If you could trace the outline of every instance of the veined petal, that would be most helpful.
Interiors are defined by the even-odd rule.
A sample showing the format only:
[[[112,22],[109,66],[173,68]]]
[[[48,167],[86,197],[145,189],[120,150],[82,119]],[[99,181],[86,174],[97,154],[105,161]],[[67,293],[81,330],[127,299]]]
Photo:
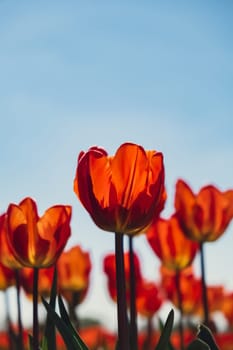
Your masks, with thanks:
[[[176,211],[178,211],[180,216],[183,218],[188,219],[192,217],[192,213],[193,207],[195,203],[195,196],[191,189],[183,180],[179,179],[176,184],[175,204]]]
[[[139,232],[151,223],[153,216],[159,212],[163,208],[162,201],[164,204],[164,174],[163,157],[161,153],[154,151],[145,151],[141,146],[130,143],[125,143],[119,147],[114,157],[109,157],[105,151],[96,147],[92,148],[87,153],[81,152],[78,159],[78,164],[74,181],[74,190],[83,205],[87,210],[98,227],[108,231],[128,234],[135,234]]]
[[[51,266],[61,253],[64,248],[71,233],[70,227],[71,211],[71,206],[61,206],[57,205],[52,207],[48,209],[40,219],[37,224],[39,236],[44,240],[48,241],[48,249],[44,251],[44,259],[43,266],[46,267]]]
[[[90,214],[94,213],[98,204],[104,201],[104,196],[106,192],[106,186],[105,184],[109,182],[106,180],[105,171],[107,163],[108,163],[106,151],[95,147],[89,149],[87,153],[81,152],[78,158],[78,163],[75,176],[74,183],[74,190],[77,195],[84,206]],[[103,170],[103,174],[101,174],[101,169]],[[99,185],[101,183],[104,189]],[[94,169],[96,165],[97,170]]]
[[[131,207],[134,201],[140,193],[146,190],[148,181],[148,173],[149,163],[147,155],[144,149],[140,146],[129,143],[125,143],[119,147],[114,157],[113,157],[111,166],[112,170],[112,183],[116,191],[118,203],[121,203],[121,206],[127,209]]]
[[[171,218],[166,220],[161,218],[156,221],[148,228],[147,233],[147,238],[150,245],[153,250],[156,254],[161,260],[162,264],[171,269],[176,270],[180,270],[186,267],[191,264],[194,258],[199,246],[197,243],[190,240],[186,238],[180,226],[176,215],[175,214],[170,217]]]

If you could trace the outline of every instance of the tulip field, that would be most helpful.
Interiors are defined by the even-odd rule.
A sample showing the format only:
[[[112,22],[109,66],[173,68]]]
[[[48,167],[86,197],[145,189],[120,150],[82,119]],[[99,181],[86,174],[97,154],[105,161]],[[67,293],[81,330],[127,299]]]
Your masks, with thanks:
[[[72,206],[68,204],[57,204],[45,209],[42,215],[38,212],[38,202],[29,196],[24,198],[18,203],[10,203],[0,217],[0,289],[6,296],[9,288],[14,287],[16,291],[17,321],[12,321],[6,306],[6,318],[4,328],[0,334],[0,350],[203,350],[233,350],[233,291],[226,290],[224,284],[208,285],[206,274],[206,257],[205,252],[210,241],[214,244],[223,235],[233,219],[233,189],[220,190],[212,184],[207,184],[195,193],[187,182],[180,178],[176,181],[174,199],[174,211],[170,217],[165,219],[162,214],[167,202],[166,175],[162,151],[146,150],[140,145],[127,142],[120,145],[113,156],[109,156],[105,149],[95,146],[79,153],[76,170],[73,179],[73,190],[77,200],[88,213],[93,224],[103,231],[111,232],[115,237],[114,254],[105,254],[102,264],[102,272],[106,279],[106,289],[117,311],[116,332],[109,329],[99,320],[93,320],[91,315],[86,323],[79,314],[79,307],[83,302],[92,286],[90,276],[93,265],[90,252],[83,249],[81,244],[75,245],[68,249],[66,246],[72,234],[71,224]],[[133,246],[138,235],[143,236],[154,256],[160,263],[159,280],[150,280],[144,276],[140,259]],[[22,320],[22,294],[32,303],[32,325],[29,329],[24,327]],[[164,321],[159,318],[158,313],[167,301],[173,306]],[[220,313],[226,322],[225,328],[220,330],[214,316],[216,312]],[[46,319],[42,324],[39,320],[39,303],[46,312]],[[193,266],[194,259],[199,260],[201,275],[197,275]],[[145,327],[139,327],[138,317],[145,321]]]

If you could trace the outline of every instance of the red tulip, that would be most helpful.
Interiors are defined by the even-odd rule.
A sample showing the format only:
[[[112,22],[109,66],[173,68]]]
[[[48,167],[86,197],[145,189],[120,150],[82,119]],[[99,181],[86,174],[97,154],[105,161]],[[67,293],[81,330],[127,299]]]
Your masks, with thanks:
[[[90,253],[83,251],[81,247],[77,245],[66,251],[62,253],[60,257],[57,262],[58,282],[58,290],[70,304],[75,302],[75,305],[81,303],[86,295],[89,286],[90,280],[91,264]]]
[[[187,237],[198,242],[215,241],[223,234],[233,217],[233,190],[222,192],[215,187],[211,185],[203,187],[197,194],[194,194],[190,187],[182,180],[178,180],[176,185],[175,202],[175,206],[180,223]]]
[[[26,198],[18,205],[14,204],[10,204],[7,211],[7,218],[8,228],[7,232],[8,236],[8,241],[15,256],[20,263],[25,266],[39,268],[52,266],[60,255],[65,246],[70,235],[71,206],[57,205],[52,207],[47,210],[42,217],[38,217],[36,202],[30,198]]]
[[[118,149],[114,156],[108,156],[107,152],[101,148],[95,147],[90,148],[87,152],[81,152],[78,158],[78,163],[74,183],[74,190],[83,205],[89,213],[97,226],[104,230],[118,233],[134,235],[144,230],[152,221],[155,216],[160,212],[163,207],[165,199],[163,155],[159,152],[153,151],[145,151],[141,146],[131,143],[124,143]]]
[[[147,230],[147,239],[152,249],[159,258],[164,266],[170,269],[177,270],[181,270],[191,264],[195,256],[198,249],[198,244],[186,238],[180,226],[175,214],[168,219],[164,219],[160,218],[153,223]]]
[[[109,254],[105,256],[103,263],[103,268],[106,275],[107,275],[108,289],[110,295],[113,300],[116,301],[117,297],[116,282],[115,274],[116,276],[116,271],[115,254]],[[130,275],[129,254],[130,253],[125,253],[124,256],[125,271],[126,279],[126,288],[127,298],[129,302]],[[137,289],[137,285],[141,283],[142,279],[140,264],[140,262],[138,257],[134,252],[134,263],[135,275],[136,287]]]

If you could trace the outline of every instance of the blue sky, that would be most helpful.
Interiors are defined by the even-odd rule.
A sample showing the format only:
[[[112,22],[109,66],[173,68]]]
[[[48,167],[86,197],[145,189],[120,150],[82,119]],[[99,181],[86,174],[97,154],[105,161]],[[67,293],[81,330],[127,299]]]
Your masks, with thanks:
[[[155,149],[164,152],[168,198],[164,216],[171,215],[173,208],[174,184],[180,176],[196,191],[206,184],[213,183],[223,190],[233,188],[233,125],[232,121],[233,103],[233,47],[232,42],[233,20],[233,3],[229,1],[128,1],[43,1],[37,2],[0,0],[0,105],[1,135],[0,140],[1,186],[0,209],[3,213],[10,202],[17,203],[26,196],[31,196],[37,201],[40,213],[56,203],[73,205],[72,234],[68,246],[78,243],[91,252],[94,266],[91,290],[81,310],[84,314],[89,312],[114,324],[114,309],[106,293],[105,280],[101,273],[101,260],[104,254],[113,250],[114,238],[112,234],[100,231],[93,223],[74,195],[72,187],[78,153],[94,145],[103,146],[111,155],[124,141],[131,141],[141,144],[147,149]],[[231,224],[225,236],[217,242],[207,247],[207,272],[209,283],[221,282],[233,288],[231,273],[233,237]],[[142,259],[142,268],[148,276],[157,278],[158,262],[147,246],[143,236],[136,241],[138,252]]]

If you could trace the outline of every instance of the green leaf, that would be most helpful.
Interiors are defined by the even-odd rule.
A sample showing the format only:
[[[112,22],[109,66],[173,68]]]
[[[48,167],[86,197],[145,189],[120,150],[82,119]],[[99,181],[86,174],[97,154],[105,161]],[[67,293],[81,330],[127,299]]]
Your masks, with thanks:
[[[49,315],[51,320],[53,321],[61,335],[66,345],[69,350],[86,350],[81,346],[80,346],[75,337],[74,333],[66,324],[61,318],[49,304],[42,298],[42,301]]]
[[[186,350],[210,350],[209,346],[204,342],[200,339],[196,339],[191,343],[189,344]]]
[[[61,317],[65,323],[66,323],[69,328],[73,333],[79,345],[81,346],[82,350],[88,350],[87,346],[86,345],[82,340],[73,326],[69,318],[68,314],[66,310],[62,299],[60,295],[58,297],[59,310],[61,315]]]
[[[173,326],[174,318],[174,311],[173,309],[170,311],[162,331],[160,338],[156,347],[155,350],[167,350],[172,349],[172,347],[170,343],[170,338]]]
[[[219,349],[216,343],[212,334],[212,333],[208,327],[202,324],[199,327],[198,334],[197,332],[197,337],[203,341],[207,344],[209,345],[209,349],[212,350],[219,350]]]
[[[55,324],[51,321],[49,313],[47,313],[47,317],[46,322],[45,329],[41,344],[42,350],[47,350],[51,349],[56,350],[56,337]],[[57,271],[55,267],[54,271],[52,287],[50,296],[50,300],[49,304],[54,311],[55,309],[56,302],[57,288]]]

